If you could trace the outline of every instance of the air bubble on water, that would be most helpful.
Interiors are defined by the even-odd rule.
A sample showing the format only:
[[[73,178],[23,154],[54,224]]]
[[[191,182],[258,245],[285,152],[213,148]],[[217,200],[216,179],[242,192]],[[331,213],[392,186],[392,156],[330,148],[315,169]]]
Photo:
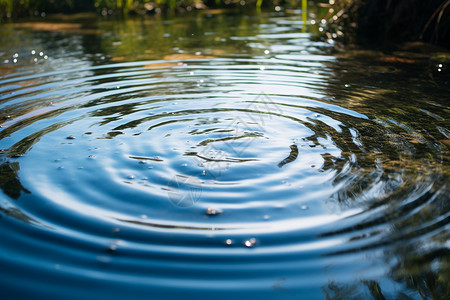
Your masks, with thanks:
[[[271,53],[270,52],[269,50],[265,50],[264,52],[266,55]]]
[[[443,70],[440,68],[438,68],[438,72],[441,72]]]
[[[194,75],[194,72],[191,72],[188,74],[193,75]]]
[[[209,216],[214,216],[220,214],[222,214],[223,211],[221,209],[207,208],[205,214]]]
[[[441,68],[443,67],[443,64],[439,64],[438,67]]]
[[[34,50],[32,50],[31,53],[33,55],[35,55],[36,51]]]
[[[181,165],[184,167],[187,167],[187,164],[185,163]]]
[[[310,208],[306,205],[302,205],[300,208],[303,210],[307,210]]]
[[[17,58],[19,55],[20,54],[16,53],[13,55],[13,58]]]
[[[343,85],[347,88],[352,87],[350,86],[352,85],[348,84]]]
[[[255,238],[250,238],[250,239],[245,241],[244,244],[247,248],[251,248],[255,246],[257,241],[256,240]]]
[[[227,239],[225,242],[226,245],[232,245],[233,241],[231,239]]]
[[[46,55],[45,54],[44,59],[48,59],[48,56]]]
[[[265,215],[264,214],[263,219],[266,220],[270,219],[270,216],[269,215]]]
[[[265,66],[260,66],[260,70],[263,70],[261,71],[265,70]]]
[[[40,51],[39,56],[43,56],[44,54],[45,53],[41,52]]]
[[[130,175],[129,174],[128,179],[134,179],[136,177],[134,175]]]
[[[17,59],[13,59],[13,63],[17,63],[18,60]]]
[[[206,170],[203,170],[202,173],[202,175],[206,175]]]
[[[111,244],[110,246],[109,244],[108,251],[113,252],[117,250],[117,245],[113,244]]]
[[[37,58],[34,58],[33,61],[36,62],[37,62]]]
[[[142,219],[147,219],[147,215],[143,214],[140,216]]]

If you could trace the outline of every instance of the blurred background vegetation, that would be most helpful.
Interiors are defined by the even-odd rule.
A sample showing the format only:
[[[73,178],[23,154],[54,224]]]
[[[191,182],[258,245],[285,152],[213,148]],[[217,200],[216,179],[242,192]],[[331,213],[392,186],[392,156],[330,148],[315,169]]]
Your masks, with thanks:
[[[410,0],[267,0],[127,0],[0,0],[0,18],[2,22],[29,17],[44,17],[49,14],[62,13],[95,12],[102,17],[113,16],[148,15],[154,14],[181,13],[210,8],[252,8],[258,10],[265,7],[292,8],[304,8],[307,3],[321,7],[322,14],[314,17],[327,27],[324,33],[330,36],[341,36],[340,32],[345,31],[346,42],[367,44],[396,42],[401,41],[423,41],[450,47],[450,0],[428,0],[424,1]]]

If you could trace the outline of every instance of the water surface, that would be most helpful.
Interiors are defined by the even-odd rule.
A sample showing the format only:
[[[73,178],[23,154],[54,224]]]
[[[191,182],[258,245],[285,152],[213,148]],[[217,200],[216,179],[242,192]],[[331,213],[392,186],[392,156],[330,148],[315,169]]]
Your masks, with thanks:
[[[448,297],[449,219],[449,150],[450,146],[448,54],[437,48],[388,51],[336,51],[332,41],[317,40],[317,27],[309,26],[304,33],[300,15],[282,12],[251,15],[210,13],[168,18],[131,19],[126,21],[88,20],[10,24],[0,27],[0,189],[0,266],[2,294],[9,298],[25,297],[78,299],[86,298],[200,298],[325,299],[438,299]]]

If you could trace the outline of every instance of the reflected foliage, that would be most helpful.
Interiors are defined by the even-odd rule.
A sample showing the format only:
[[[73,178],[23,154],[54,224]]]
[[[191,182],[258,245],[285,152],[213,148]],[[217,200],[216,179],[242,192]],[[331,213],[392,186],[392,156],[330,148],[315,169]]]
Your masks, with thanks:
[[[30,193],[21,183],[19,179],[18,173],[20,168],[18,162],[8,162],[0,164],[0,188],[5,194],[14,199],[18,199],[22,193]]]

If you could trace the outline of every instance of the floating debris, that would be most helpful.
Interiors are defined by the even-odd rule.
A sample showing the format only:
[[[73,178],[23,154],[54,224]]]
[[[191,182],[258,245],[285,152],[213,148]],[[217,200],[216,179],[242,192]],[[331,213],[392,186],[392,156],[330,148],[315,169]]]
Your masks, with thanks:
[[[204,213],[209,216],[214,216],[220,214],[224,213],[223,212],[223,211],[219,209],[207,208],[206,212]]]
[[[76,139],[76,137],[72,135],[70,135],[65,138],[67,139]]]

